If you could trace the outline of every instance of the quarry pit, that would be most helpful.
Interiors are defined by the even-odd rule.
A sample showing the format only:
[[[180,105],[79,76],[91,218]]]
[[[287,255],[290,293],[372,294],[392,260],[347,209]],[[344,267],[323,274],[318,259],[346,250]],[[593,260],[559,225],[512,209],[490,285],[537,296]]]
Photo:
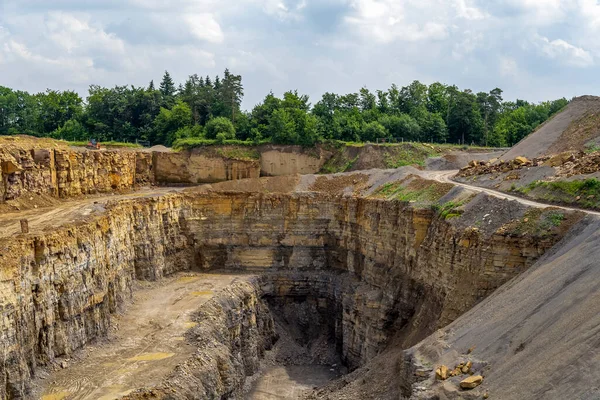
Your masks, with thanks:
[[[435,398],[436,393],[454,393],[455,398],[477,398],[495,387],[493,365],[474,350],[453,354],[454,360],[471,359],[474,373],[486,376],[483,385],[473,391],[460,391],[457,379],[436,382],[437,359],[444,352],[416,354],[413,347],[442,333],[443,329],[541,260],[582,221],[582,213],[527,206],[430,179],[435,176],[411,167],[390,170],[378,169],[330,175],[299,174],[261,178],[230,170],[232,162],[224,162],[224,178],[238,179],[186,188],[158,179],[156,158],[117,153],[76,156],[61,168],[53,151],[49,153],[48,169],[42,160],[35,167],[5,174],[3,193],[12,193],[12,207],[25,208],[2,215],[0,232],[2,364],[0,395],[2,399],[291,399],[364,399]],[[86,192],[88,183],[100,186],[92,171],[111,177],[101,193]],[[77,159],[92,157],[81,174],[75,169]],[[27,199],[53,202],[47,206],[26,207]],[[127,193],[137,183],[160,184]],[[28,220],[28,232],[20,232],[22,219]]]

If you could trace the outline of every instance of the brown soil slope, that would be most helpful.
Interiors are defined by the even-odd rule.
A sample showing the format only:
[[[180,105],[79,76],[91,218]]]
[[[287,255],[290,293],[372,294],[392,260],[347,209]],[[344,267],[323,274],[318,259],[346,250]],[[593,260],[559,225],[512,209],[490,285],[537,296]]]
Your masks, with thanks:
[[[544,124],[533,133],[524,139],[501,157],[506,160],[513,159],[519,156],[530,158],[570,151],[580,151],[600,143],[600,97],[590,96],[582,96],[572,100],[566,108]]]

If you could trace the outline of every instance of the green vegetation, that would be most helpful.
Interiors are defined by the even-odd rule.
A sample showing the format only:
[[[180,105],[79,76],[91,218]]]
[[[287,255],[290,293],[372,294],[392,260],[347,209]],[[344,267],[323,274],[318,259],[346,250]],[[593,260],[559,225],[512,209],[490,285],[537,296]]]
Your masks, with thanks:
[[[428,204],[437,201],[450,190],[451,186],[437,183],[432,181],[428,181],[415,177],[413,181],[406,183],[406,180],[402,181],[387,183],[378,188],[373,195],[376,197],[382,197],[393,200],[398,200],[413,203],[424,203]]]
[[[321,173],[329,174],[345,172],[350,171],[359,157],[359,155],[352,159],[347,159],[342,153],[337,157],[333,157],[329,159],[321,169]]]
[[[471,198],[457,202],[455,201],[450,201],[443,204],[433,204],[432,209],[438,213],[442,219],[450,219],[462,216],[462,211],[459,211],[458,209],[469,202]]]
[[[107,141],[109,142],[100,142],[101,146],[106,147],[116,147],[137,148],[142,148],[142,146],[136,143],[130,143],[111,141]],[[68,144],[72,146],[76,146],[83,147],[87,146],[88,142],[89,141],[69,141]]]
[[[513,145],[566,105],[565,99],[536,104],[523,101],[505,102],[500,88],[478,93],[435,82],[428,86],[416,81],[402,88],[392,85],[389,89],[372,92],[367,88],[345,95],[326,93],[312,106],[308,97],[289,90],[280,98],[270,93],[249,112],[240,109],[244,93],[242,78],[226,69],[223,75],[214,78],[191,75],[184,83],[177,86],[167,71],[157,89],[152,81],[147,87],[119,86],[108,88],[91,85],[85,102],[76,92],[50,90],[36,95],[0,86],[0,135],[23,134],[82,142],[91,138],[101,141],[135,142],[140,141],[182,148],[193,144],[207,145],[206,139],[222,144],[235,140],[257,144],[266,140],[273,143],[309,146],[326,141],[365,142],[402,142],[449,143],[468,145],[502,146]],[[421,158],[409,154],[389,161],[390,167],[419,163]]]
[[[219,148],[216,150],[219,156],[225,158],[237,160],[251,161],[260,160],[260,153],[256,150],[251,148],[237,147],[231,148]]]
[[[513,234],[521,236],[528,235],[533,235],[539,237],[543,237],[551,235],[555,229],[561,226],[566,217],[564,213],[557,210],[552,210],[535,208],[533,209],[529,209],[522,218],[508,227],[508,231]]]
[[[257,142],[245,141],[235,139],[231,140],[225,140],[221,143],[215,139],[207,139],[201,138],[191,137],[189,138],[179,139],[174,142],[173,147],[176,150],[183,150],[206,146],[226,145],[230,145],[252,147],[257,145],[268,144],[272,142],[268,139]]]
[[[392,150],[385,154],[384,162],[387,168],[397,168],[409,165],[414,165],[425,166],[425,161],[428,157],[440,155],[433,148],[418,144],[407,144]]]
[[[568,181],[556,181],[550,182],[536,181],[524,187],[515,190],[522,194],[552,203],[567,204],[571,204],[586,208],[600,208],[600,181],[594,177],[589,179]]]

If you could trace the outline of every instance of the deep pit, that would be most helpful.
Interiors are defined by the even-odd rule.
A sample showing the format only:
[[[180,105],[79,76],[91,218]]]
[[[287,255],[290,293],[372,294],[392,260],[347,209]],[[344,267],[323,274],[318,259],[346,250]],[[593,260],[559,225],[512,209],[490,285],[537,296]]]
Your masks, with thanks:
[[[386,370],[388,378],[357,389],[355,398],[392,399],[410,395],[415,363],[405,364],[403,352],[454,320],[530,266],[563,237],[579,217],[568,214],[560,226],[538,233],[523,235],[523,218],[530,220],[528,207],[441,185],[437,199],[423,204],[390,199],[376,191],[387,183],[416,190],[432,185],[412,169],[326,177],[286,177],[234,182],[186,190],[158,189],[131,195],[66,203],[58,209],[28,211],[31,233],[10,237],[2,243],[2,372],[0,376],[0,399],[43,398],[47,400],[97,398],[223,399],[326,398],[337,390],[361,381],[365,371]],[[18,229],[18,219],[6,216],[5,230]],[[443,213],[447,204],[454,204],[453,217]],[[499,211],[489,217],[490,203]],[[475,223],[482,220],[486,223],[475,229]]]

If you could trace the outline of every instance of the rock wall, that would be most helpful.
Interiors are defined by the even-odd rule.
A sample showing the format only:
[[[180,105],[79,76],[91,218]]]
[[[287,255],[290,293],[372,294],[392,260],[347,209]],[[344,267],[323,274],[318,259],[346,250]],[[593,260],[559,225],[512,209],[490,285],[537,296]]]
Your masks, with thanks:
[[[156,181],[163,184],[173,183],[190,184],[209,183],[250,178],[258,178],[260,175],[260,167],[258,161],[245,161],[205,155],[198,151],[194,150],[192,151],[173,153],[154,153],[154,168]]]
[[[502,228],[488,235],[476,229],[463,229],[437,217],[432,210],[414,209],[404,203],[373,199],[291,195],[214,194],[209,197],[197,197],[190,200],[201,217],[187,222],[194,239],[198,265],[205,269],[215,265],[255,272],[285,271],[319,273],[323,271],[337,271],[350,274],[369,287],[350,301],[341,301],[345,306],[344,356],[351,365],[359,365],[379,352],[393,335],[409,347],[440,327],[446,325],[504,283],[526,269],[559,239],[560,235],[550,235],[546,237],[518,236]],[[277,292],[293,289],[295,280],[291,279]],[[351,319],[358,314],[364,319]]]
[[[560,238],[560,234],[515,236],[503,228],[487,234],[442,219],[429,210],[415,209],[404,203],[373,199],[332,197],[322,194],[197,193],[192,191],[157,198],[131,200],[113,204],[103,215],[83,224],[59,228],[52,232],[5,238],[0,245],[0,343],[3,359],[0,365],[0,398],[20,398],[28,395],[28,382],[36,367],[63,355],[67,355],[105,333],[110,325],[110,317],[131,295],[133,279],[154,279],[181,270],[227,268],[270,274],[271,287],[262,289],[266,295],[295,296],[311,287],[312,296],[332,299],[339,303],[340,340],[343,357],[352,366],[360,365],[380,352],[393,337],[407,347],[454,319],[508,280],[527,268]],[[228,379],[236,379],[237,369],[225,369]]]
[[[276,146],[271,145],[260,147],[260,171],[262,176],[277,176],[301,174],[318,174],[327,160],[331,157],[332,153],[326,150],[321,146],[307,149],[300,146]]]
[[[33,194],[57,197],[69,197],[87,194],[110,192],[132,188],[135,184],[136,168],[136,153],[132,152],[107,151],[97,152],[92,151],[84,152],[61,149],[34,149],[14,148],[9,150],[0,148],[1,179],[0,192],[1,197],[0,201],[13,200],[23,196],[29,196]]]
[[[3,239],[0,245],[0,345],[3,357],[0,378],[0,399],[28,398],[30,378],[38,365],[43,365],[59,356],[68,355],[96,338],[106,335],[113,313],[131,297],[132,283],[135,278],[157,278],[172,272],[191,268],[194,258],[190,251],[190,245],[179,224],[184,199],[175,195],[141,201],[119,203],[104,215],[85,224],[58,228],[52,232]]]
[[[126,151],[80,151],[65,149],[33,149],[14,147],[9,149],[0,147],[0,202],[33,195],[46,195],[54,197],[66,198],[89,194],[106,193],[131,189],[137,186],[153,184],[193,184],[259,177],[260,169],[258,161],[248,161],[234,160],[216,156],[208,156],[194,152],[171,153]]]

